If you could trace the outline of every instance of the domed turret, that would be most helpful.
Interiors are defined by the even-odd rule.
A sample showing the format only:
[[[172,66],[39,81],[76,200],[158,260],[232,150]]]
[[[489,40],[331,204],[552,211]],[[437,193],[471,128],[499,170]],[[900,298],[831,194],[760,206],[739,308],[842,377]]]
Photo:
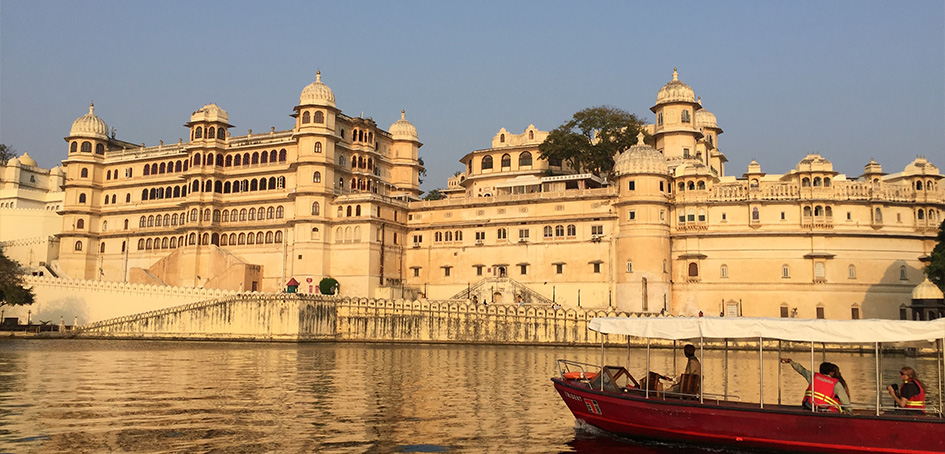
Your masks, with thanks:
[[[678,80],[678,72],[674,67],[673,80],[664,85],[658,92],[656,105],[674,102],[694,102],[696,101],[693,89],[686,84]]]
[[[670,172],[664,158],[654,147],[644,144],[644,136],[642,132],[637,137],[637,143],[623,153],[615,159],[614,171],[617,175],[640,174],[658,174],[665,175]]]
[[[321,82],[320,70],[316,74],[316,81],[310,84],[304,88],[300,96],[300,105],[326,105],[331,107],[335,107],[335,97],[332,90],[328,86]]]
[[[228,113],[214,103],[210,103],[195,111],[193,113],[190,120],[191,123],[200,122],[213,122],[228,123]]]
[[[704,108],[702,108],[694,112],[694,124],[696,128],[710,128],[719,129],[716,116],[712,113]],[[702,106],[701,97],[698,100],[699,105]]]
[[[6,165],[10,167],[17,167],[21,165],[21,161],[16,157],[14,156],[7,161]]]
[[[103,120],[94,114],[94,103],[90,103],[89,113],[75,120],[70,131],[70,136],[78,136],[104,139],[108,139],[108,126]]]
[[[934,284],[926,276],[925,280],[914,288],[912,294],[912,300],[941,300],[945,298],[945,294]]]
[[[27,166],[38,167],[38,165],[37,161],[28,155],[28,153],[24,152],[24,153],[19,159],[20,163]]]
[[[392,124],[389,129],[389,132],[392,136],[394,140],[399,140],[418,141],[418,135],[416,127],[411,123],[405,119],[405,111],[402,110],[400,119]]]

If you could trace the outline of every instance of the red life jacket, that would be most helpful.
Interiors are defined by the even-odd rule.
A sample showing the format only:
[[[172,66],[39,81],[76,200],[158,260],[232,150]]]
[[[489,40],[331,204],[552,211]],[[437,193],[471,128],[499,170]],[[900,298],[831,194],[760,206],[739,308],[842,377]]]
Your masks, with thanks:
[[[919,389],[919,393],[914,396],[907,398],[907,400],[904,408],[915,409],[921,409],[922,414],[925,414],[925,393],[924,386],[917,380],[911,381],[916,384]],[[909,379],[904,380],[904,384],[909,384]]]
[[[812,393],[813,395],[813,404],[815,408],[828,410],[832,412],[840,412],[840,404],[834,390],[838,380],[829,376],[818,373],[813,373],[812,382],[806,390],[803,402],[810,405]]]

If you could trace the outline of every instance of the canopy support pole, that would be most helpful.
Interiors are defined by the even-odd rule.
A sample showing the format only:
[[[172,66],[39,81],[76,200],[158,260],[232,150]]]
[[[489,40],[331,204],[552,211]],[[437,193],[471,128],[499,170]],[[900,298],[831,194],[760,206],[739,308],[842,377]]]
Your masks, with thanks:
[[[728,340],[727,337],[724,341],[724,354],[723,363],[724,365],[723,370],[724,374],[725,374],[723,378],[725,399],[727,400],[728,394]]]
[[[649,396],[649,388],[651,387],[649,370],[650,372],[650,339],[648,336],[646,346],[646,369],[644,373],[646,378],[645,392],[645,396],[648,400]]]
[[[778,367],[778,405],[782,405],[782,380],[781,367]],[[778,342],[778,362],[779,366],[782,358],[782,342],[780,339]]]
[[[678,376],[677,365],[677,342],[674,338],[673,343],[673,374],[674,376]]]
[[[881,397],[881,392],[882,374],[880,362],[880,343],[876,341],[875,346],[875,352],[876,374],[875,380],[876,382],[876,415],[879,416],[881,403],[880,401]]]
[[[607,335],[602,333],[601,338],[601,358],[599,376],[601,380],[599,385],[601,386],[600,390],[603,391],[604,383],[604,377],[603,370],[605,362],[604,353],[604,337]]]
[[[763,337],[759,337],[759,376],[760,394],[759,398],[760,404],[760,408],[763,409],[764,407],[764,393],[763,370]]]
[[[626,368],[629,373],[630,367],[630,358],[631,340],[631,336],[627,334],[627,351]]]
[[[942,354],[937,357],[938,366],[937,371],[939,386],[939,418],[945,418],[945,405],[943,405],[943,391],[945,391],[945,387],[943,387],[943,361],[945,361],[945,337],[943,337],[940,344],[937,340],[937,346]]]
[[[811,413],[816,412],[816,406],[814,405],[813,392],[813,381],[815,372],[814,365],[815,344],[814,341],[811,341],[810,364],[810,385],[809,383],[811,394],[810,401]]]
[[[705,339],[701,337],[699,339],[699,404],[705,403],[703,396],[705,393],[705,389],[701,386],[705,384],[704,378],[705,374],[702,369],[702,365],[705,364]]]

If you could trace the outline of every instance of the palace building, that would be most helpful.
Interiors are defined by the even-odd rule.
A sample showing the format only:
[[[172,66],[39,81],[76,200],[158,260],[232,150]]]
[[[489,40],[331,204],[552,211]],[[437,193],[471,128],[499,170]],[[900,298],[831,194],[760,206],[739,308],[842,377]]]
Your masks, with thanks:
[[[940,169],[920,156],[899,173],[887,173],[872,159],[855,178],[838,172],[824,156],[809,154],[786,174],[769,174],[754,160],[741,175],[733,175],[721,148],[718,121],[674,71],[672,79],[659,90],[652,108],[656,123],[645,128],[653,146],[644,144],[642,133],[635,145],[618,156],[610,179],[574,172],[564,163],[540,159],[538,147],[548,134],[530,125],[519,135],[501,128],[488,148],[472,151],[460,159],[464,169],[448,181],[441,200],[420,201],[418,131],[404,116],[384,130],[369,118],[347,116],[336,106],[334,94],[319,76],[301,92],[291,129],[236,135],[226,111],[211,103],[195,111],[186,123],[187,140],[147,147],[117,139],[93,109],[75,121],[67,138],[56,273],[75,279],[278,293],[294,277],[301,292],[317,292],[317,283],[327,275],[338,280],[343,295],[385,298],[467,299],[482,303],[542,304],[656,313],[849,319],[935,317],[945,315],[945,308],[909,313],[911,292],[923,279],[923,260],[932,250],[945,203]]]

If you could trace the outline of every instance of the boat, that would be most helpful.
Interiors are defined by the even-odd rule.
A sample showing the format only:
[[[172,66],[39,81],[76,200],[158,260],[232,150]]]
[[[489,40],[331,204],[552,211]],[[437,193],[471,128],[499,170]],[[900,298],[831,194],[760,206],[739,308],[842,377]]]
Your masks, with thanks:
[[[626,437],[745,450],[833,453],[945,453],[945,420],[943,414],[943,364],[945,349],[945,319],[929,321],[867,320],[814,320],[736,317],[725,318],[677,317],[607,317],[591,319],[589,329],[602,334],[628,336],[628,349],[632,338],[646,339],[646,376],[638,380],[623,366],[604,365],[604,335],[601,346],[601,364],[593,365],[559,358],[557,376],[552,378],[554,386],[576,419],[607,432]],[[789,341],[793,346],[810,344],[810,370],[814,370],[814,344],[865,344],[875,349],[877,386],[875,403],[853,405],[852,414],[806,409],[797,404],[740,401],[735,395],[703,393],[703,376],[695,376],[674,393],[659,388],[660,375],[649,370],[651,339],[699,341],[700,347],[705,340],[754,340],[758,343],[759,361],[763,361],[764,342]],[[887,389],[881,383],[881,344],[899,342],[931,342],[936,348],[938,377],[924,377],[927,398],[925,411],[903,411],[880,403]],[[928,402],[929,390],[936,381],[938,390],[937,402]],[[764,377],[759,366],[759,395],[764,397]]]

